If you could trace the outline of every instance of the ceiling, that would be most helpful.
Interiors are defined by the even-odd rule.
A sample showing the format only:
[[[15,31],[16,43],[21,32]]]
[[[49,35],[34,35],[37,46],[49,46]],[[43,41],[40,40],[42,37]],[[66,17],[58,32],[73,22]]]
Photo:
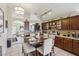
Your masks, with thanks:
[[[16,3],[18,4],[11,4],[13,3],[7,5],[13,7],[11,8],[18,6],[20,6],[25,9],[25,12],[26,18],[29,18],[30,14],[33,13],[37,15],[39,17],[41,16],[39,15],[41,15],[47,11],[50,10],[52,10],[52,13],[50,14],[46,14],[42,17],[40,19],[43,21],[50,20],[48,19],[53,19],[61,17],[65,17],[69,16],[75,12],[73,11],[78,11],[79,9],[79,3],[20,3],[22,4],[18,3],[20,4]]]

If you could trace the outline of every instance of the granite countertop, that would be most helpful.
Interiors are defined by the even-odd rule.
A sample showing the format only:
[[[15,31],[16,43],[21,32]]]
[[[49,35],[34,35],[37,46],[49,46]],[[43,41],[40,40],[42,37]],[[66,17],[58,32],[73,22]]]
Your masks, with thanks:
[[[64,36],[60,35],[56,35],[56,36],[61,37],[72,39],[77,40],[79,40],[79,38],[71,37]]]

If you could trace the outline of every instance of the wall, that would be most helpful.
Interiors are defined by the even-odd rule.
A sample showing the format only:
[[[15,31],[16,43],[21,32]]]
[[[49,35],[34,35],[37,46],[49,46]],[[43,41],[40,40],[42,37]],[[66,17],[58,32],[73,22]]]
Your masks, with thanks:
[[[6,34],[7,32],[5,28],[4,29],[4,33],[2,33],[0,39],[1,39],[1,43],[0,41],[2,48],[2,55],[5,55],[7,48],[6,46],[7,42],[6,43],[7,39],[5,38],[7,38]],[[6,4],[0,4],[0,8],[4,11],[4,28],[5,26],[5,20],[7,19],[6,10]]]

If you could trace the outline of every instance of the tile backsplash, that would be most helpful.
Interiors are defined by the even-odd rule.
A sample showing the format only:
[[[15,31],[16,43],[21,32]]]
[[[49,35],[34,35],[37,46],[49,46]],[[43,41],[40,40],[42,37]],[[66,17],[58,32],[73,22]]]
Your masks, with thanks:
[[[61,35],[68,36],[78,37],[79,39],[79,30],[58,30],[54,29],[56,30],[52,29],[54,30],[48,30],[47,33],[51,32],[57,34]]]

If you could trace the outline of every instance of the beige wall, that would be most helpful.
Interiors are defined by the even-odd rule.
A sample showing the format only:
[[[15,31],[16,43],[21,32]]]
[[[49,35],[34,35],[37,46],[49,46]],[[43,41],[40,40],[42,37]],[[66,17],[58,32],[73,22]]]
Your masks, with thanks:
[[[5,28],[4,29],[4,33],[2,33],[0,38],[1,42],[0,41],[2,48],[2,55],[5,55],[7,49],[6,45],[7,41],[6,37],[7,38],[6,32],[7,32]],[[5,26],[5,20],[7,19],[6,10],[6,4],[0,4],[0,8],[4,11],[4,28]]]

